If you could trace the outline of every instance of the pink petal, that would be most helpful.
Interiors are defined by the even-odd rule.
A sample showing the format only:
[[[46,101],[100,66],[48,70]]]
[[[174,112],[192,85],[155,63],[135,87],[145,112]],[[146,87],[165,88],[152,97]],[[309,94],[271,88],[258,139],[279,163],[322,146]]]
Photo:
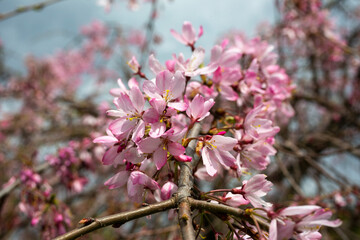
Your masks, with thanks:
[[[198,38],[200,38],[203,34],[203,28],[201,24],[199,28]]]
[[[220,91],[221,95],[227,100],[230,101],[235,101],[239,98],[238,94],[234,91],[232,87],[226,85],[222,85],[220,86],[221,92]]]
[[[102,137],[98,137],[93,140],[94,143],[99,143],[105,145],[107,147],[109,147],[113,145],[118,142],[118,139],[112,136],[100,136]]]
[[[186,156],[188,155],[180,154],[182,155],[175,156],[175,158],[177,161],[186,162],[190,162],[192,161],[192,157],[190,156]]]
[[[170,85],[168,89],[170,89],[172,95],[171,99],[176,99],[182,96],[184,92],[185,88],[186,81],[184,75],[179,71],[178,71],[174,74],[174,78],[172,79],[171,80],[171,87]]]
[[[136,143],[142,139],[145,133],[145,125],[144,121],[140,120],[139,119],[138,123],[133,132],[132,139],[132,140]]]
[[[123,111],[127,113],[129,113],[133,111],[134,109],[132,102],[130,98],[127,94],[123,93],[121,95],[114,100],[114,102],[118,108],[118,109]]]
[[[178,186],[175,184],[171,182],[166,182],[161,189],[161,197],[164,201],[165,200],[169,199],[172,195],[173,194],[178,190]]]
[[[144,97],[141,91],[140,91],[138,87],[134,86],[130,91],[130,98],[133,105],[138,113],[141,113],[143,111],[144,105],[145,104]]]
[[[219,164],[216,161],[216,157],[213,151],[209,150],[205,146],[202,151],[202,156],[203,162],[206,168],[207,173],[211,176],[215,176],[215,175],[218,171],[220,168]]]
[[[181,43],[185,45],[187,45],[187,42],[182,35],[181,35],[177,32],[175,30],[171,29],[170,31],[174,38]]]
[[[194,98],[190,104],[190,105],[186,112],[188,116],[193,118],[196,119],[200,118],[203,111],[203,108],[202,110],[205,101],[203,97],[199,94],[197,94]]]
[[[121,138],[122,137],[125,135],[137,125],[136,121],[131,121],[124,119],[116,119],[118,120],[114,120],[109,126],[109,129],[112,133],[113,135]]]
[[[114,147],[109,148],[105,153],[103,156],[102,161],[103,165],[109,165],[113,164],[114,160],[116,157],[118,153],[117,152],[118,147],[116,146],[112,146]]]
[[[127,181],[130,174],[130,172],[126,171],[121,171],[106,181],[104,184],[105,185],[109,187],[109,189],[113,189],[118,188],[124,186]]]
[[[162,143],[162,140],[158,138],[154,139],[149,137],[150,138],[146,138],[139,142],[138,145],[139,150],[144,153],[152,153],[157,149],[159,148],[161,143]]]
[[[128,84],[128,85],[130,89],[134,87],[136,87],[140,89],[140,86],[135,77],[133,77],[129,79]]]
[[[161,137],[164,133],[166,130],[166,126],[164,122],[157,122],[152,124],[151,125],[151,129],[149,133],[150,137],[155,138]]]
[[[136,164],[140,163],[144,160],[144,156],[141,156],[136,148],[131,148],[124,154],[124,158],[127,159],[125,160],[134,164]]]
[[[151,54],[149,57],[149,67],[154,74],[158,74],[160,72],[165,70],[165,69],[161,64],[155,57],[154,54]]]
[[[145,80],[143,84],[143,89],[146,95],[150,97],[151,98],[157,98],[157,99],[161,98],[160,93],[161,93],[157,87],[153,82],[149,80]]]
[[[154,152],[153,157],[153,159],[157,168],[157,170],[159,170],[166,164],[167,160],[167,151],[165,150],[161,147],[160,147]]]
[[[226,198],[231,198],[227,200],[226,199],[226,203],[234,207],[238,207],[242,205],[246,205],[250,202],[244,198],[241,194],[236,194],[228,193],[226,196]]]
[[[303,206],[292,206],[285,208],[280,211],[280,214],[284,216],[305,215],[307,215],[311,213],[316,210],[321,208],[320,206],[312,205],[305,205]]]
[[[196,36],[195,31],[191,23],[186,21],[187,22],[184,22],[182,29],[182,35],[185,40],[188,44],[193,44],[195,41]]]
[[[151,106],[155,109],[157,113],[161,115],[165,109],[166,107],[166,102],[161,98],[162,99],[151,98],[149,102]]]
[[[184,153],[185,152],[185,148],[180,144],[176,142],[172,142],[168,143],[168,151],[174,156],[178,156]]]
[[[183,111],[187,110],[188,106],[186,103],[182,102],[172,102],[168,103],[168,106],[175,109],[179,111]]]
[[[160,116],[158,112],[155,108],[151,108],[147,109],[143,115],[143,120],[147,123],[154,123],[159,121]]]
[[[218,157],[219,162],[225,167],[230,167],[235,166],[236,159],[235,158],[230,152],[226,151],[219,150],[215,149],[216,150],[213,150]]]
[[[219,135],[216,135],[212,137],[210,141],[212,144],[222,151],[227,151],[232,150],[235,145],[237,144],[238,140],[235,139],[231,137],[227,137]]]
[[[171,89],[170,84],[172,80],[173,74],[167,70],[164,70],[156,75],[156,85],[159,90],[161,95],[165,95],[166,94],[166,90],[170,90]]]

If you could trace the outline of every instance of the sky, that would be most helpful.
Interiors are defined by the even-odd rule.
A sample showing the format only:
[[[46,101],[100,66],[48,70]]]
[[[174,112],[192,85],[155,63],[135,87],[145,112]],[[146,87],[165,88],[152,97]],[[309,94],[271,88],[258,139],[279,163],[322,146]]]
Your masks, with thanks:
[[[96,19],[108,23],[115,23],[125,27],[141,28],[145,25],[150,13],[150,3],[141,3],[137,11],[129,11],[126,0],[116,0],[116,4],[108,14],[102,7],[97,5],[97,0],[63,0],[63,1],[47,7],[40,11],[27,12],[0,22],[0,38],[6,48],[7,64],[13,69],[21,70],[23,66],[23,59],[30,54],[37,56],[48,56],[65,47],[78,33],[81,26],[88,24]],[[156,50],[160,58],[170,58],[171,54],[185,51],[185,47],[181,46],[170,34],[170,29],[181,30],[182,22],[191,21],[197,30],[201,24],[204,28],[204,36],[198,41],[199,46],[203,46],[208,52],[220,36],[233,28],[245,32],[248,36],[253,36],[259,23],[266,22],[274,22],[275,16],[275,11],[272,0],[258,0],[254,1],[242,0],[159,0],[159,16],[155,24],[155,30],[162,37],[163,42]],[[22,6],[40,2],[44,0],[0,0],[0,12],[3,13]]]

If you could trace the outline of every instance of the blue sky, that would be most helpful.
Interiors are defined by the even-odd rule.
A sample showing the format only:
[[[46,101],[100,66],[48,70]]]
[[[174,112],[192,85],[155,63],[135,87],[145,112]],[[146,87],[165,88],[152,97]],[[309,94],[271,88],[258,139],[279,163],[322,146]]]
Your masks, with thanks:
[[[103,8],[97,6],[96,0],[66,0],[36,12],[28,12],[0,22],[0,36],[7,50],[7,64],[13,68],[21,70],[23,58],[30,54],[37,56],[48,56],[67,45],[72,38],[78,33],[80,27],[89,23],[96,19],[107,22],[116,23],[125,27],[132,27],[139,28],[143,27],[150,13],[150,3],[143,3],[137,11],[129,11],[125,0],[117,0],[117,4],[113,8],[110,13],[106,13]],[[252,37],[258,24],[265,21],[273,22],[275,18],[275,11],[272,0],[258,0],[254,1],[242,0],[160,0],[159,9],[159,17],[156,22],[156,32],[160,34],[164,41],[156,50],[160,58],[169,58],[171,54],[187,50],[174,40],[169,31],[172,28],[180,30],[183,22],[187,20],[192,22],[197,29],[202,24],[204,28],[204,35],[198,43],[209,51],[211,47],[221,35],[232,29],[241,30]],[[32,4],[43,0],[0,0],[0,12],[7,12],[20,6]]]

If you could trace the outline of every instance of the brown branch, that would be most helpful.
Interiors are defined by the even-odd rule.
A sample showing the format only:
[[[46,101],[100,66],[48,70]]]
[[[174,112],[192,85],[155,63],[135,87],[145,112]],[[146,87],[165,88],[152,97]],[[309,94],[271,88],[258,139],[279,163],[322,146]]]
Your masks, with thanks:
[[[41,10],[46,7],[50,5],[51,5],[64,0],[49,0],[47,1],[46,1],[38,3],[31,5],[18,7],[18,8],[8,12],[0,14],[0,21],[2,21],[20,14],[25,12],[32,11],[37,11]]]
[[[116,226],[121,225],[129,221],[163,211],[176,207],[176,203],[174,198],[158,203],[146,206],[142,208],[131,211],[116,214],[100,218],[94,219],[92,223],[86,226],[84,226],[78,229],[73,230],[59,237],[55,238],[55,240],[62,240],[75,239],[88,233],[107,226],[116,224]]]
[[[193,167],[196,161],[197,161],[196,156],[195,149],[196,145],[196,141],[191,141],[186,150],[186,154],[193,157],[192,162],[180,162],[180,173],[178,185],[179,187],[177,194],[177,202],[179,206],[178,218],[183,239],[190,240],[195,239],[195,232],[192,223],[192,217],[190,205],[188,198],[191,196],[191,190],[193,187]],[[191,138],[196,137],[199,133],[201,128],[200,124],[195,124],[190,133],[188,137]]]
[[[198,209],[206,210],[213,213],[223,213],[238,217],[243,217],[246,215],[245,211],[239,208],[237,208],[221,204],[213,203],[194,199],[190,198],[188,199],[191,206],[192,207]]]
[[[305,100],[311,102],[315,102],[333,112],[339,113],[340,114],[346,118],[349,122],[353,124],[357,127],[360,128],[360,122],[358,118],[358,115],[354,114],[350,109],[350,111],[343,106],[336,103],[323,98],[318,96],[313,96],[305,94],[297,93],[292,96],[296,100]]]
[[[251,217],[251,212],[247,213],[247,212],[239,208],[237,208],[222,204],[207,202],[202,200],[198,200],[191,198],[188,199],[188,200],[192,208],[200,209],[208,211],[212,213],[217,213],[230,215],[236,217],[238,217],[247,221],[251,223],[254,221]],[[258,218],[257,217],[253,215],[258,223],[266,228],[269,228],[269,223],[262,219]]]
[[[309,153],[306,153],[302,152],[300,148],[299,148],[293,143],[289,141],[287,141],[283,146],[291,150],[290,154],[292,154],[300,158],[305,160],[309,165],[315,169],[324,176],[331,180],[335,183],[344,188],[346,188],[346,185],[334,177],[330,174],[318,163],[311,157]]]

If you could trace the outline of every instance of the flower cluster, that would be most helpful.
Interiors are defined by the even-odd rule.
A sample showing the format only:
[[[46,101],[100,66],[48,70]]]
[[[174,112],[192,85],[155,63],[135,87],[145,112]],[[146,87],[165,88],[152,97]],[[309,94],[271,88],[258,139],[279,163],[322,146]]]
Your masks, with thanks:
[[[53,237],[66,232],[66,227],[71,225],[70,214],[68,207],[57,199],[53,193],[53,189],[46,180],[29,168],[24,168],[20,174],[21,185],[27,186],[22,189],[21,200],[18,206],[21,212],[31,219],[30,222],[32,226],[38,226],[42,229],[43,239],[52,239]]]
[[[148,200],[150,195],[156,200],[167,199],[177,190],[178,162],[193,161],[193,157],[186,154],[185,149],[189,142],[196,141],[196,154],[202,159],[202,164],[197,167],[196,177],[200,179],[212,179],[227,172],[239,177],[244,173],[265,170],[270,162],[270,157],[276,153],[274,146],[274,137],[281,129],[274,123],[278,120],[285,122],[294,114],[288,100],[294,87],[283,69],[276,65],[277,55],[272,51],[273,47],[257,38],[247,41],[236,35],[211,48],[210,62],[205,64],[205,49],[195,46],[197,39],[202,36],[203,31],[201,27],[198,35],[190,22],[185,22],[181,34],[173,30],[171,32],[180,43],[190,47],[192,54],[188,59],[181,53],[162,64],[153,54],[149,58],[149,66],[154,78],[146,76],[136,58],[132,58],[128,63],[135,76],[128,81],[128,89],[119,78],[119,88],[111,90],[116,108],[108,111],[108,115],[115,118],[109,125],[106,136],[97,137],[94,141],[108,148],[102,159],[103,165],[111,165],[119,169],[117,174],[106,181],[105,185],[112,189],[127,185],[128,197],[137,202]],[[256,208],[268,209],[273,205],[262,199],[271,189],[272,184],[263,173],[252,177],[240,187],[226,190],[229,193],[220,198],[211,194],[222,190],[210,191],[209,198],[236,207],[249,204]],[[188,138],[188,133],[199,122],[202,126],[201,135]],[[301,219],[311,218],[311,212],[304,211]],[[289,232],[300,231],[300,225],[292,228]],[[313,220],[320,225],[333,225]],[[269,234],[274,234],[272,229]]]
[[[48,155],[46,158],[47,161],[54,170],[58,176],[60,180],[68,189],[78,193],[82,192],[85,184],[89,181],[85,175],[80,173],[84,170],[89,170],[93,169],[92,157],[89,151],[91,146],[89,139],[85,138],[82,142],[78,142],[74,141],[69,142],[68,146],[58,149],[58,155]]]
[[[268,44],[257,39],[246,42],[238,36],[232,40],[225,39],[221,45],[216,45],[212,48],[210,62],[204,65],[205,51],[202,47],[195,48],[195,42],[202,34],[202,27],[198,35],[190,22],[185,22],[181,34],[171,30],[175,38],[193,50],[192,56],[187,60],[182,53],[161,64],[152,54],[149,58],[149,67],[156,77],[149,80],[142,71],[138,62],[134,56],[128,63],[134,74],[144,80],[142,84],[134,77],[128,83],[129,89],[119,80],[119,88],[111,90],[116,108],[108,111],[108,115],[117,118],[110,123],[106,136],[98,137],[93,141],[108,147],[101,162],[106,165],[120,166],[120,172],[105,183],[111,188],[121,187],[127,182],[129,197],[140,201],[144,189],[157,190],[164,182],[159,178],[152,179],[148,176],[159,173],[165,166],[170,176],[174,176],[177,161],[191,161],[192,157],[185,154],[185,147],[191,139],[187,139],[187,134],[196,122],[203,122],[203,135],[198,137],[197,149],[205,169],[199,168],[197,176],[202,178],[204,172],[208,177],[213,177],[225,170],[235,171],[239,176],[245,171],[254,170],[264,170],[270,162],[269,157],[277,152],[273,149],[274,136],[280,129],[273,123],[278,114],[283,118],[292,116],[292,112],[287,101],[291,95],[293,86],[284,71],[275,63],[276,56]],[[216,98],[219,103],[220,117],[214,121],[216,112],[211,112]],[[132,181],[134,175],[142,181]],[[174,181],[173,177],[167,177],[169,181]]]

